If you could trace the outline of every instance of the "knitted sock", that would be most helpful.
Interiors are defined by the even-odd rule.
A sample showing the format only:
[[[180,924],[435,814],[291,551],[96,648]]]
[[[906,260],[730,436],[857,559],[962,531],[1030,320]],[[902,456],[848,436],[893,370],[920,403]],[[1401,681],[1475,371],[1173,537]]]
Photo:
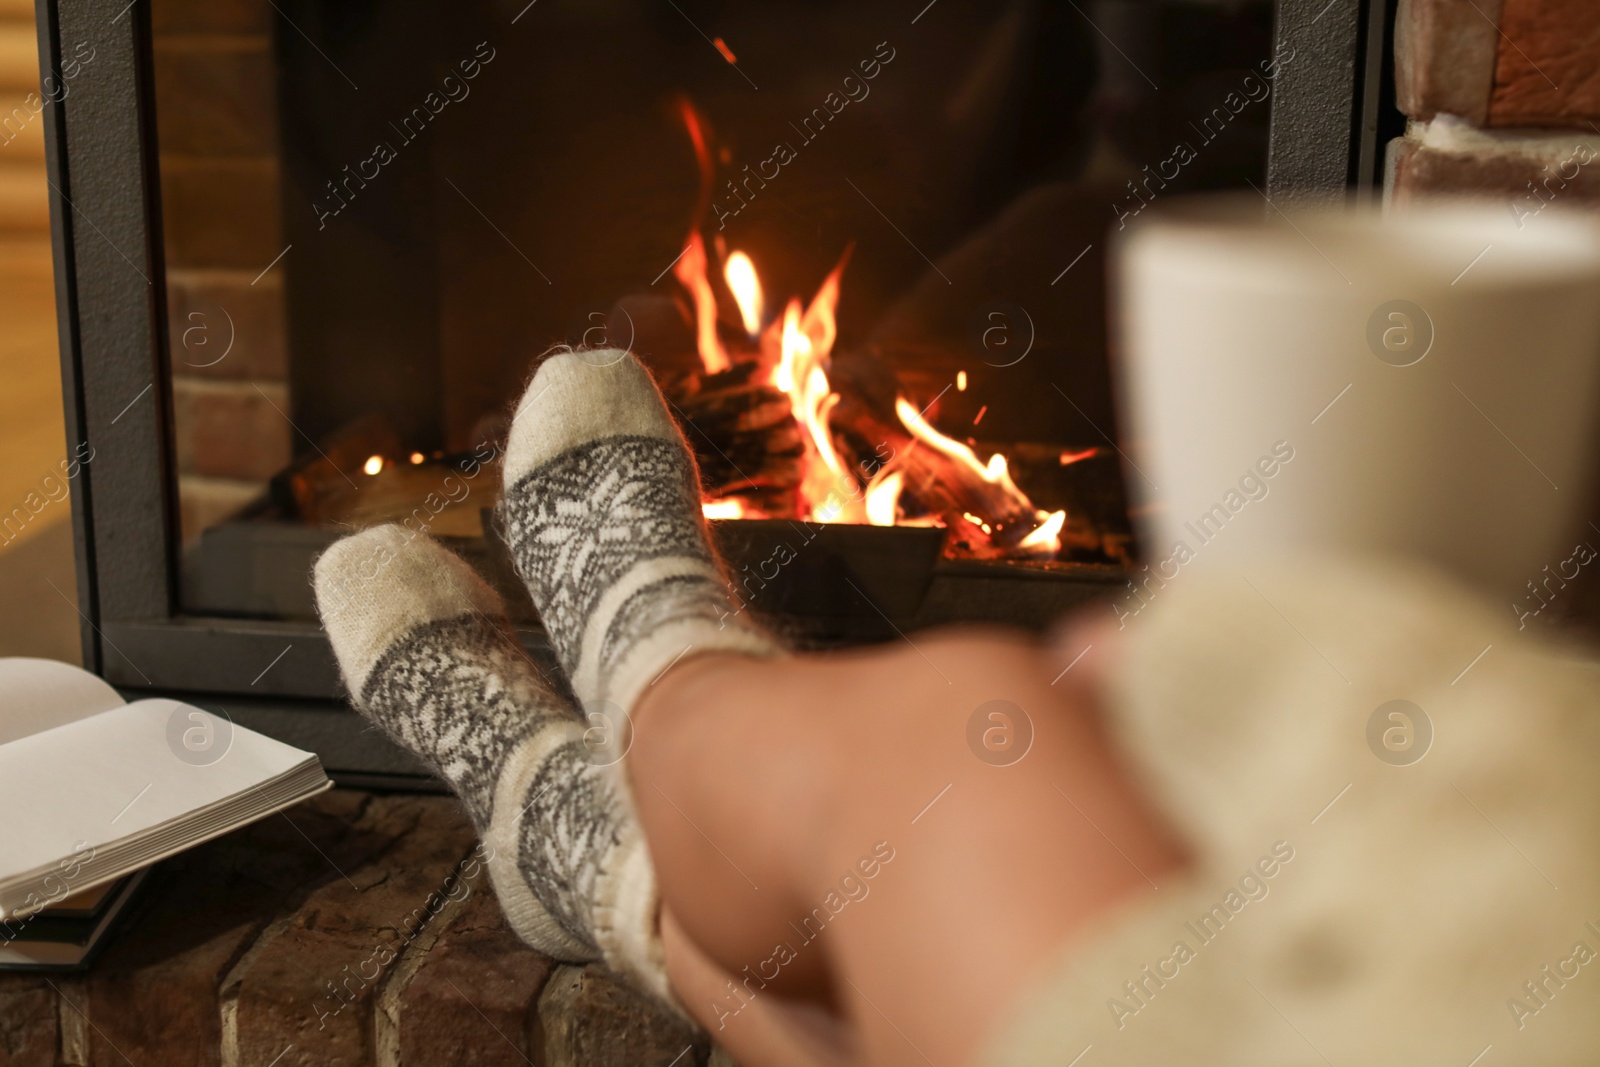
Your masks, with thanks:
[[[585,727],[568,700],[545,680],[514,639],[496,596],[461,559],[428,538],[393,525],[368,530],[334,544],[315,564],[315,585],[319,611],[353,700],[368,719],[435,768],[461,797],[492,853],[488,864],[499,899],[515,931],[540,951],[563,961],[603,960],[676,1008],[660,960],[655,880],[642,834],[614,775],[603,766],[616,758],[585,746]]]
[[[530,591],[555,650],[585,708],[605,715],[630,714],[639,697],[668,669],[688,655],[717,651],[762,656],[778,654],[778,644],[730,607],[723,575],[706,536],[696,465],[650,376],[630,354],[606,350],[562,353],[543,362],[521,401],[507,443],[501,516],[517,566]]]

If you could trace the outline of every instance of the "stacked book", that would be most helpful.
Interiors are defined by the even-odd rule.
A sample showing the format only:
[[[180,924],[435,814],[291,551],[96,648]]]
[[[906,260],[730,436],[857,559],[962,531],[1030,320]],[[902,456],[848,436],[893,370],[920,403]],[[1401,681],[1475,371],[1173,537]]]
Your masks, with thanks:
[[[33,658],[0,659],[0,832],[0,969],[83,968],[108,938],[151,864],[297,803],[331,786],[316,756],[231,723],[225,715],[170,698],[145,699],[129,703],[99,677],[67,664]]]

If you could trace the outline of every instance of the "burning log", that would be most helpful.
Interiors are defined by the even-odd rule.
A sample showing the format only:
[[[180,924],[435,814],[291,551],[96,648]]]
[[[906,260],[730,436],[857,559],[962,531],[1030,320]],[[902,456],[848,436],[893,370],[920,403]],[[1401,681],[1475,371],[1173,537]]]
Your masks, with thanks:
[[[608,315],[608,340],[629,344],[660,385],[696,454],[706,499],[738,498],[739,506],[728,510],[729,515],[757,514],[790,519],[798,514],[794,496],[801,479],[800,459],[805,450],[786,395],[769,383],[771,369],[755,353],[745,352],[724,371],[708,372],[697,350],[697,334],[686,308],[675,299],[657,294],[637,294],[620,299]],[[737,351],[737,341],[730,334],[723,343]]]
[[[904,475],[904,492],[912,494],[928,512],[946,519],[947,525],[958,526],[961,521],[967,521],[983,530],[989,541],[1002,549],[1013,548],[1042,525],[1037,511],[1026,498],[959,466],[953,467],[950,461],[919,441],[912,440],[893,468]]]
[[[790,415],[787,398],[757,378],[754,363],[741,363],[724,372],[700,377],[696,391],[673,401],[700,465],[703,485],[708,500],[732,496],[743,497],[752,511],[773,517],[795,517],[796,509],[795,492],[801,481],[801,461],[804,451],[800,430]]]

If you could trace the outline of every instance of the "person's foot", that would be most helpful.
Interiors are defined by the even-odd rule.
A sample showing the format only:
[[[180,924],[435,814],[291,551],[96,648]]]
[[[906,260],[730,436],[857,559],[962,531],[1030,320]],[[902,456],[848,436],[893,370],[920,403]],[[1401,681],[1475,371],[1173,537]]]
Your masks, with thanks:
[[[543,362],[519,404],[507,444],[500,514],[512,552],[558,655],[586,709],[612,718],[615,706],[630,715],[639,697],[663,672],[687,656],[717,651],[769,657],[781,649],[729,603],[726,581],[706,536],[696,464],[648,373],[631,355],[613,350],[562,353]]]
[[[498,599],[465,562],[424,535],[390,524],[336,542],[315,564],[317,605],[353,701],[368,719],[435,769],[462,798],[492,853],[488,863],[500,901],[514,929],[533,946],[556,959],[578,962],[600,959],[676,1007],[667,986],[658,935],[656,881],[642,833],[615,775],[605,770],[614,753],[588,744],[585,726],[568,699],[544,678],[514,639]]]

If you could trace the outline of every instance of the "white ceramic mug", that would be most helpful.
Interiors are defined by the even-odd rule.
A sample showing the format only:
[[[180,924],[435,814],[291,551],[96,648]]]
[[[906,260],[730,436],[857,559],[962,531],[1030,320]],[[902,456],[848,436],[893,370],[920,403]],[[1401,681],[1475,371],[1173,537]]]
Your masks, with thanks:
[[[1600,372],[1600,228],[1591,217],[1551,209],[1523,225],[1501,206],[1446,203],[1389,215],[1341,210],[1283,216],[1258,196],[1252,201],[1204,197],[1153,209],[1128,230],[1116,248],[1114,308],[1129,479],[1149,560],[1165,574],[1212,563],[1247,564],[1270,554],[1311,550],[1395,554],[1431,559],[1494,595],[1520,595],[1544,565],[1565,557],[1587,511],[1592,485]]]

